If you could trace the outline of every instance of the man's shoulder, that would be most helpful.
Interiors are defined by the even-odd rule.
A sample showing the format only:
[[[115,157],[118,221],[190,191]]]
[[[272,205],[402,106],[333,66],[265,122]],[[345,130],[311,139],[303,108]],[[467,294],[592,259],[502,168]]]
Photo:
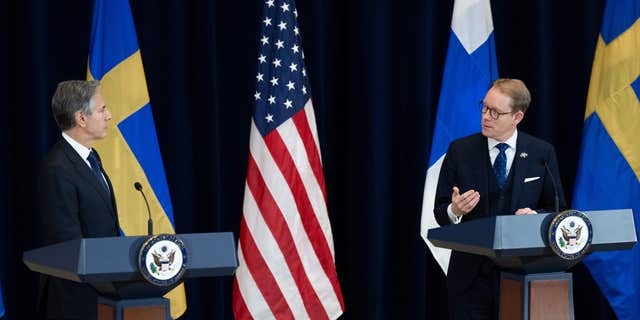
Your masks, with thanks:
[[[550,143],[542,139],[526,133],[521,131],[518,131],[518,139],[525,143],[530,147],[534,147],[542,149],[553,149],[553,145]]]
[[[470,145],[475,145],[484,141],[486,142],[486,138],[480,133],[476,133],[463,137],[459,138],[451,142],[451,146],[452,148],[456,147],[467,147]]]
[[[69,152],[73,148],[63,139],[59,139],[53,146],[46,155],[41,164],[45,167],[65,167],[70,165],[71,161],[69,156]]]
[[[468,156],[472,155],[476,155],[480,153],[486,149],[486,138],[480,133],[476,133],[455,140],[451,142],[447,151],[447,157],[455,159],[462,159]]]

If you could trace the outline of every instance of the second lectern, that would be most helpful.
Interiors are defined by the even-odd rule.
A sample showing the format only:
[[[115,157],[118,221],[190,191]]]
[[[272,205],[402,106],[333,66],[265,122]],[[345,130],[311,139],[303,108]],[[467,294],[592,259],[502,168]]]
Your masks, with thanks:
[[[427,237],[436,246],[468,253],[487,256],[502,269],[500,288],[501,292],[499,312],[501,320],[524,319],[574,319],[573,304],[572,277],[566,270],[576,264],[587,254],[598,251],[621,250],[631,249],[637,241],[632,209],[577,212],[574,216],[581,215],[587,221],[566,219],[567,225],[558,224],[560,216],[553,213],[528,215],[498,215],[446,226],[430,230]],[[578,252],[581,247],[585,252]]]

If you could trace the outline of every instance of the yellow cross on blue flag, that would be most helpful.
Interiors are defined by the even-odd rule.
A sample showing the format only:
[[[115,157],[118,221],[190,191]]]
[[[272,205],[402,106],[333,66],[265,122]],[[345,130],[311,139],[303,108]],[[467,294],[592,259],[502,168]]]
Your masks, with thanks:
[[[573,198],[573,206],[579,210],[590,210],[632,208],[636,224],[636,234],[640,224],[640,114],[640,0],[620,0],[618,1],[607,1],[593,63],[585,116],[580,158]],[[588,257],[584,261],[601,290],[619,319],[640,319],[640,246],[636,245],[632,250],[594,253]]]
[[[107,138],[96,144],[96,148],[100,153],[105,170],[109,173],[117,203],[120,226],[124,235],[147,235],[147,221],[141,213],[146,212],[145,204],[133,187],[135,182],[141,182],[149,201],[155,233],[175,233],[172,206],[156,133],[144,71],[129,0],[95,0],[87,76],[91,80],[101,80],[101,92],[112,115],[112,125]],[[186,299],[184,286],[180,285],[164,296],[171,300],[171,315],[175,320],[186,311]]]

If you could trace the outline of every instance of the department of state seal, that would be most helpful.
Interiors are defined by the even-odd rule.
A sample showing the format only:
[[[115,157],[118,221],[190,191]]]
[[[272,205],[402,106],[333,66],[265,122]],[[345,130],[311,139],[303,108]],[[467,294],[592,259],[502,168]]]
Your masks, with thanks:
[[[574,210],[568,210],[560,213],[553,219],[550,226],[548,235],[549,245],[553,252],[557,255],[566,260],[574,260],[579,259],[589,250],[593,235],[592,225],[590,219],[582,212]]]
[[[188,258],[187,250],[182,240],[171,234],[160,234],[149,238],[143,244],[139,252],[138,263],[139,270],[144,278],[149,282],[158,286],[170,286],[180,281],[186,269]]]

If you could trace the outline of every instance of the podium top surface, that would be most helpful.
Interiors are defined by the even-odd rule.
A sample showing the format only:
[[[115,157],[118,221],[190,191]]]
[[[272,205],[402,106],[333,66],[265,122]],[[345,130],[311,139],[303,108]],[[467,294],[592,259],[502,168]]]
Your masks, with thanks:
[[[33,271],[73,281],[91,283],[141,280],[142,278],[138,270],[138,251],[148,236],[132,236],[128,237],[90,238],[76,239],[24,252],[23,257],[24,263]],[[238,264],[236,254],[235,241],[232,232],[214,233],[181,234],[177,235],[185,244],[189,255],[188,263],[184,278],[220,276],[233,274]]]
[[[522,215],[507,215],[493,216],[469,221],[455,225],[451,225],[429,230],[427,237],[434,245],[459,251],[494,257],[510,257],[539,256],[553,254],[547,243],[547,231],[555,213],[544,213],[544,214]],[[632,210],[628,209],[615,210],[585,211],[593,226],[593,238],[589,252],[630,249],[637,241],[636,230]]]

